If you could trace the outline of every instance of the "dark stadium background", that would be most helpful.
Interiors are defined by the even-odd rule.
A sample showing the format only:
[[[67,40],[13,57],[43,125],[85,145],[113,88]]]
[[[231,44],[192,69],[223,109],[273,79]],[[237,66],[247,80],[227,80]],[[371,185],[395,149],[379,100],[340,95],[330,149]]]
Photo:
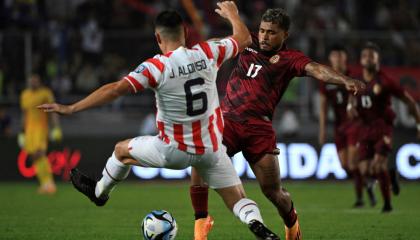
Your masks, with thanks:
[[[38,72],[46,84],[52,88],[58,101],[64,103],[74,102],[102,84],[117,80],[144,60],[159,52],[154,39],[152,22],[156,13],[165,8],[175,8],[185,16],[190,26],[190,43],[198,40],[198,33],[179,1],[157,1],[111,0],[103,1],[30,0],[26,1],[0,1],[0,101],[2,108],[11,119],[12,134],[2,134],[0,148],[4,165],[0,171],[0,180],[23,180],[22,171],[18,171],[18,158],[19,150],[16,144],[16,135],[20,129],[19,94],[25,86],[27,77],[32,72]],[[283,0],[273,1],[237,1],[243,18],[251,30],[256,31],[261,15],[267,7],[285,7],[292,18],[291,36],[286,44],[290,47],[299,49],[317,61],[326,63],[326,52],[331,44],[338,43],[345,45],[349,52],[351,64],[357,66],[360,46],[368,40],[378,43],[381,48],[383,66],[420,101],[420,1],[401,0],[397,1],[365,1],[361,0],[329,1],[310,0],[306,1]],[[57,150],[62,156],[64,147],[71,152],[80,151],[80,165],[98,174],[114,143],[118,140],[138,135],[155,133],[153,117],[155,111],[153,93],[148,91],[134,96],[127,96],[110,105],[61,119],[65,140],[59,145],[52,145],[50,151]],[[318,120],[317,81],[304,78],[294,80],[276,110],[274,123],[280,143],[309,143],[318,153],[322,147],[317,145]],[[389,165],[395,168],[395,157],[401,146],[411,142],[416,142],[414,122],[401,102],[395,101],[394,108],[397,112],[394,153]],[[214,13],[215,1],[194,1],[202,19],[201,33],[208,37],[230,35],[228,25]],[[420,180],[420,172],[416,166],[420,152],[419,144],[409,148],[412,155],[407,166],[412,166],[410,178]],[[234,60],[220,70],[218,81],[219,91],[222,96]],[[328,135],[332,141],[332,125],[330,120]]]

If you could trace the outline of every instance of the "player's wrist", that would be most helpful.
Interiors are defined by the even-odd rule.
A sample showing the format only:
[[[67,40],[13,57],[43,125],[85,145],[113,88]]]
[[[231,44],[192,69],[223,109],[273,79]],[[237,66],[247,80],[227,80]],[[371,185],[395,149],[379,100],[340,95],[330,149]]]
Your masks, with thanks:
[[[68,115],[69,114],[70,115],[76,112],[76,106],[74,105],[70,105],[68,109],[69,109]]]
[[[230,14],[226,16],[228,17],[227,18],[229,22],[233,25],[233,24],[239,22],[237,21],[241,21],[240,16],[237,14]]]

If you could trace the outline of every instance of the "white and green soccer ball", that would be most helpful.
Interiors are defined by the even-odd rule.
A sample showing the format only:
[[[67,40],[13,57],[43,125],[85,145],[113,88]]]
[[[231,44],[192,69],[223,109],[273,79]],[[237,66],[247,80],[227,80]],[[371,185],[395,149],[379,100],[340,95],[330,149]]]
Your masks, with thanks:
[[[145,216],[142,222],[141,227],[141,232],[145,240],[171,240],[175,239],[178,230],[176,221],[175,220],[170,213],[164,210],[154,210]]]

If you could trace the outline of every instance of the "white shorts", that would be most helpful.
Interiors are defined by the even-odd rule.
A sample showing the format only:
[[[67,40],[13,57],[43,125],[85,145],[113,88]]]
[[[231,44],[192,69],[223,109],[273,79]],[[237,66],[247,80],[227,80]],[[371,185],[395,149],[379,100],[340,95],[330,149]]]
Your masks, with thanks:
[[[196,168],[200,175],[211,188],[218,189],[242,184],[232,164],[230,159],[226,153],[226,149],[224,145],[221,146],[217,152],[207,153],[200,155],[188,153],[180,150],[173,146],[166,144],[157,136],[140,136],[132,139],[129,143],[129,152],[131,156],[139,162],[141,166],[157,168],[182,169],[192,166]]]

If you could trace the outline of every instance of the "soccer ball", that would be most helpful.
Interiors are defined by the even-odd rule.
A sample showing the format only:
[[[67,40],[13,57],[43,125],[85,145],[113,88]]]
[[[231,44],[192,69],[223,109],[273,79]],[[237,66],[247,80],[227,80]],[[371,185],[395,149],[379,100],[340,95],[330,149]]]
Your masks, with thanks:
[[[170,213],[164,210],[155,210],[150,213],[146,215],[142,222],[141,227],[141,231],[145,240],[174,240],[177,233],[178,228],[175,220]]]

